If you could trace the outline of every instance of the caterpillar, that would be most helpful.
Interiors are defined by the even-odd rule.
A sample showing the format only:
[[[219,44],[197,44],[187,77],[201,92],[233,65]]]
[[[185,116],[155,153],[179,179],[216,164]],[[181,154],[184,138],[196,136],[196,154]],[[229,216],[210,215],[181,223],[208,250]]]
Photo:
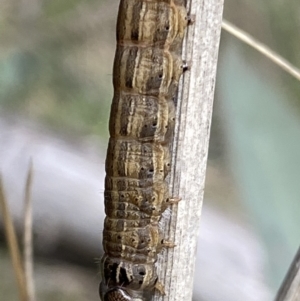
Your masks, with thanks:
[[[101,260],[101,269],[102,279],[99,289],[101,301],[145,301],[150,299],[155,288],[163,292],[163,288],[158,280],[155,263],[159,252],[166,247],[174,247],[173,243],[164,239],[159,224],[162,214],[170,204],[178,203],[179,199],[170,197],[166,178],[170,171],[171,161],[170,149],[175,123],[175,99],[180,77],[185,70],[185,66],[181,58],[181,46],[188,21],[187,12],[182,0],[120,0],[117,24],[117,45],[113,69],[113,82],[114,90],[109,125],[110,136],[105,165],[106,175],[104,196],[106,217],[104,222],[103,239],[104,255]]]

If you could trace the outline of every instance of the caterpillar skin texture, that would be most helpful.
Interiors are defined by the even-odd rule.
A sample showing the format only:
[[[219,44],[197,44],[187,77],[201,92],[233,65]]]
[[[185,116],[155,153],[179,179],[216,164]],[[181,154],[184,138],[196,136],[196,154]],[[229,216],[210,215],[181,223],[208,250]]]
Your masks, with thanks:
[[[170,172],[171,160],[170,150],[175,122],[175,106],[174,102],[180,78],[184,70],[183,63],[180,55],[182,42],[187,24],[187,14],[183,0],[121,0],[119,10],[117,25],[117,46],[113,70],[114,97],[112,102],[109,126],[110,136],[105,167],[106,171],[104,199],[106,216],[104,224],[103,239],[104,256],[101,260],[102,281],[99,290],[102,301],[147,301],[152,297],[155,288],[160,289],[155,265],[158,253],[165,247],[172,247],[173,244],[164,240],[159,224],[162,214],[168,206],[176,201],[169,196],[168,185],[165,179]]]

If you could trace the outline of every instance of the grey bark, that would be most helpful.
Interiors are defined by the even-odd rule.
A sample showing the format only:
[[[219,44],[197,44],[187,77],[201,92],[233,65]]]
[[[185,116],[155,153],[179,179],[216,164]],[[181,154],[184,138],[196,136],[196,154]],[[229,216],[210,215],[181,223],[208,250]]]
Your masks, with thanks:
[[[223,7],[223,0],[190,0],[187,5],[190,15],[194,16],[195,22],[188,28],[183,47],[183,57],[191,68],[185,73],[179,90],[177,114],[177,124],[173,148],[172,169],[170,181],[170,185],[173,196],[178,196],[182,198],[178,206],[173,206],[171,214],[166,213],[164,220],[165,237],[175,242],[176,247],[165,251],[158,261],[158,269],[159,279],[165,287],[166,296],[156,293],[154,300],[175,301],[187,301],[192,300],[193,283],[196,255],[196,243],[199,230],[207,161],[209,139],[216,73],[220,37]]]

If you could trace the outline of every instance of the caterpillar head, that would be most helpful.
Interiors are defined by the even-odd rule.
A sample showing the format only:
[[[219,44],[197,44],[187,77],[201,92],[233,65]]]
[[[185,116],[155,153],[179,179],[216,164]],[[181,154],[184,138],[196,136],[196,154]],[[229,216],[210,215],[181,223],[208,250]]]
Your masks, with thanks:
[[[133,297],[127,292],[127,290],[121,287],[116,287],[112,288],[105,292],[103,292],[101,288],[101,283],[100,286],[99,293],[102,301],[143,301],[142,299]]]

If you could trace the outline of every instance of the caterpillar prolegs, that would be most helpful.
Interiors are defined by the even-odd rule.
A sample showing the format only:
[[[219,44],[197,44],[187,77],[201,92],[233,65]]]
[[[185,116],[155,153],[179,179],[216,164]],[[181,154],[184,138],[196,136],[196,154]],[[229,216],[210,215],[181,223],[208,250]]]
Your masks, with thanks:
[[[170,171],[170,151],[175,121],[175,106],[174,101],[180,77],[184,70],[184,65],[180,55],[182,41],[188,21],[186,9],[180,0],[121,0],[119,10],[117,25],[117,46],[113,70],[114,95],[112,103],[109,126],[110,136],[106,161],[106,172],[104,197],[106,214],[103,233],[103,246],[105,254],[101,261],[102,282],[100,284],[100,296],[103,301],[145,301],[151,297],[155,288],[160,288],[155,265],[158,253],[165,247],[173,247],[172,243],[164,240],[159,224],[162,213],[170,204],[179,201],[170,197],[165,179]]]

